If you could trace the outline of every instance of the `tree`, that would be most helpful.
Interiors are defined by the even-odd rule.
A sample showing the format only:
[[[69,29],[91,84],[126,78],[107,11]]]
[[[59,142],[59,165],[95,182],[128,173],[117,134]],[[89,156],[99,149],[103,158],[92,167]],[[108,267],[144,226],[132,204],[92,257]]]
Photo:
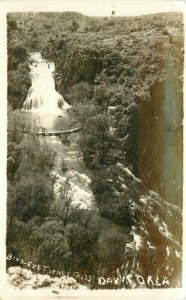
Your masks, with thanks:
[[[70,88],[68,94],[67,92],[66,97],[70,104],[75,105],[76,105],[76,109],[78,110],[77,105],[80,104],[78,103],[87,105],[87,102],[91,102],[91,100],[93,96],[94,88],[93,90],[93,85],[88,84],[87,82],[81,81],[81,82],[74,85]]]
[[[69,271],[68,260],[68,256],[70,256],[70,253],[68,244],[66,238],[64,234],[64,229],[62,224],[53,220],[48,220],[42,224],[37,232],[35,232],[33,238],[38,241],[39,241],[38,254],[38,261],[42,261],[44,265],[45,264],[57,269],[58,270],[63,268]]]
[[[94,157],[100,164],[104,164],[107,162],[112,142],[111,136],[109,130],[109,122],[107,113],[97,114],[94,107],[93,111],[91,106],[82,106],[81,115],[79,119],[81,121],[82,131],[80,138],[78,142],[81,150],[82,150],[84,157],[88,164]]]
[[[108,275],[115,270],[123,265],[126,265],[128,259],[125,248],[126,240],[123,236],[124,235],[117,235],[116,237],[115,233],[110,235],[109,235],[106,240],[102,243],[100,244],[99,253],[99,259],[101,263],[102,267],[102,270],[105,270],[106,274],[104,275]]]
[[[68,28],[73,32],[77,31],[80,26],[79,23],[74,20],[73,20],[70,27]]]
[[[70,184],[68,179],[67,179],[61,188],[60,194],[57,198],[52,204],[50,208],[51,216],[52,216],[59,221],[62,221],[64,228],[70,223],[72,222],[75,210],[77,210],[77,205],[75,208],[73,205],[72,200],[69,193],[70,193]]]
[[[28,55],[27,52],[27,51],[21,44],[19,45],[15,45],[17,46],[13,48],[13,53],[15,57],[20,61],[18,62],[24,62],[26,59]]]
[[[109,131],[109,126],[108,117],[106,113],[98,115],[95,119],[95,128],[96,146],[99,156],[99,161],[102,165],[103,164],[107,161],[111,144],[111,137]]]
[[[22,158],[24,151],[24,145],[23,141],[24,135],[25,132],[29,133],[33,128],[32,123],[30,118],[25,116],[23,113],[17,110],[15,111],[14,112],[9,104],[8,109],[8,131],[7,160],[7,177],[12,180],[17,171],[22,160]]]
[[[53,198],[52,184],[50,182],[47,177],[41,176],[41,174],[34,172],[33,174],[31,171],[29,175],[22,175],[21,178],[17,181],[16,188],[16,196],[17,212],[17,216],[22,220],[26,221],[32,217],[32,216],[37,215],[43,218],[49,214],[49,208]]]
[[[15,187],[8,179],[7,184],[7,224],[10,224],[11,227],[13,224],[13,219],[16,215],[17,206],[16,204],[15,191]]]
[[[71,257],[74,270],[87,271],[92,272],[96,266],[97,262],[97,248],[98,244],[97,244],[99,236],[99,223],[97,217],[94,212],[83,210],[79,210],[74,218],[74,222],[68,225],[65,230],[65,235],[67,239],[70,249],[72,253]]]

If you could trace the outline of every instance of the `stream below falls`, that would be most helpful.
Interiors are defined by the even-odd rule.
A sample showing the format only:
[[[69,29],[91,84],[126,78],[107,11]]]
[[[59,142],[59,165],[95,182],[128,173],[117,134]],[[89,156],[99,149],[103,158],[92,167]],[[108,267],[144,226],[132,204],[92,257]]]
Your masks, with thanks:
[[[68,109],[71,107],[55,89],[54,75],[55,67],[53,63],[42,59],[40,53],[33,53],[31,56],[30,75],[31,73],[32,84],[27,97],[23,105],[23,110],[26,111],[31,112],[36,119],[36,123],[40,130],[65,130],[69,129]],[[68,144],[62,142],[62,137],[52,136],[40,136],[40,142],[44,143],[52,149],[55,153],[55,169],[52,175],[55,177],[54,192],[55,197],[59,197],[61,185],[68,180],[70,187],[69,195],[72,200],[72,204],[82,209],[96,209],[94,201],[94,197],[90,187],[91,181],[87,173],[88,171],[85,167],[76,141],[79,136],[74,132],[68,139]]]
[[[85,165],[81,151],[78,145],[79,132],[75,132],[68,136],[68,141],[64,143],[64,136],[42,136],[41,134],[39,138],[41,143],[44,143],[52,149],[55,153],[55,166],[52,174],[55,178],[54,189],[54,194],[56,198],[59,197],[61,187],[65,181],[68,181],[70,188],[69,195],[72,200],[72,205],[76,206],[80,209],[86,209],[98,212],[93,193],[91,189],[91,171]],[[71,107],[55,89],[54,75],[55,67],[53,63],[45,60],[41,57],[40,53],[33,53],[31,56],[30,72],[32,81],[32,85],[30,89],[26,100],[25,100],[22,111],[32,113],[40,130],[44,129],[47,130],[67,130],[70,128],[70,124],[68,116],[68,110]],[[100,222],[101,237],[100,240],[101,242],[110,235],[116,235],[120,234],[127,240],[131,239],[130,232],[131,228],[121,226],[109,219],[99,216]]]

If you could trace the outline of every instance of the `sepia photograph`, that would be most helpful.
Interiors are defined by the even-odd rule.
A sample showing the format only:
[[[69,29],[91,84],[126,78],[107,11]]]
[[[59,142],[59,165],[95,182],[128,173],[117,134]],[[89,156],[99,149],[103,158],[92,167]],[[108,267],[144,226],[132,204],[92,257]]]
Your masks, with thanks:
[[[6,49],[3,60],[7,70],[7,87],[3,86],[7,101],[3,100],[6,107],[6,130],[5,135],[6,161],[4,165],[6,169],[6,199],[2,198],[5,203],[5,244],[6,252],[3,258],[6,270],[3,276],[6,287],[0,295],[0,299],[65,299],[72,295],[72,299],[87,299],[108,296],[123,299],[133,294],[133,299],[144,299],[140,291],[163,294],[178,290],[183,291],[183,244],[184,216],[183,212],[184,186],[183,175],[184,75],[184,1],[129,1],[96,1],[63,1],[13,1],[2,1],[5,21]]]

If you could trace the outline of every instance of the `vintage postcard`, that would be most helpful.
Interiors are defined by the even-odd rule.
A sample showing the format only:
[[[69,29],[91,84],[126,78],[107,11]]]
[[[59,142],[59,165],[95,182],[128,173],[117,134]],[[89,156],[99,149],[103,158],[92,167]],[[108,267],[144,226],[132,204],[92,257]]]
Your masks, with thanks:
[[[64,0],[60,1],[1,1],[2,81],[2,159],[2,216],[1,299],[98,299],[158,299],[185,299],[184,268],[184,169],[184,120],[184,11],[186,7],[183,1],[131,1]]]

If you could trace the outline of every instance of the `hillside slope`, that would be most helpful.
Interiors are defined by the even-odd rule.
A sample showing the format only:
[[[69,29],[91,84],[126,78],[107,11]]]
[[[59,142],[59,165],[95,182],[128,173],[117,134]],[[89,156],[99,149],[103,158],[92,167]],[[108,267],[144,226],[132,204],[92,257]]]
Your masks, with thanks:
[[[120,271],[126,274],[139,272],[145,278],[152,272],[154,277],[164,275],[171,280],[170,287],[180,286],[181,278],[183,165],[183,131],[182,127],[183,107],[183,16],[177,13],[157,14],[140,17],[92,18],[74,13],[42,13],[36,14],[29,13],[25,14],[8,14],[8,52],[9,56],[8,75],[8,100],[14,109],[21,108],[30,86],[28,61],[30,52],[41,52],[44,59],[54,62],[56,70],[54,75],[57,90],[72,107],[69,113],[70,124],[82,127],[76,143],[81,152],[84,161],[91,174],[93,192],[100,217],[109,219],[122,226],[131,229],[132,242],[124,240],[126,257],[122,254],[118,265],[114,259],[110,259],[112,251],[118,255],[119,240],[109,242],[109,249],[97,247],[96,240],[93,247],[96,251],[96,264],[89,270],[109,275],[113,268],[125,266]],[[58,257],[54,263],[58,264]],[[61,234],[60,229],[55,225]]]

